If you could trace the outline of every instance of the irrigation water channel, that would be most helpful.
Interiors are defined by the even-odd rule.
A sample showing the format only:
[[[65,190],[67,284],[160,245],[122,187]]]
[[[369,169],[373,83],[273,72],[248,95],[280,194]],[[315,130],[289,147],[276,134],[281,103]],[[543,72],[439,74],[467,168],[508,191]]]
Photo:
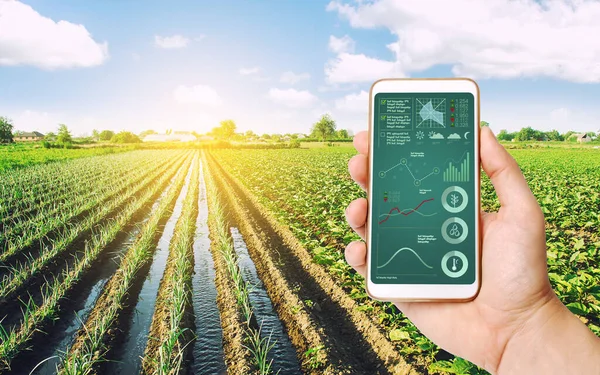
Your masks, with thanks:
[[[275,344],[268,354],[268,360],[273,360],[273,372],[282,374],[291,375],[302,374],[295,351],[278,316],[273,307],[269,297],[262,282],[258,276],[256,268],[248,253],[247,246],[242,235],[237,228],[231,227],[231,232],[234,248],[238,258],[238,263],[244,280],[249,287],[249,297],[256,319],[261,330],[261,337],[270,337],[270,342]]]
[[[210,250],[210,243],[208,221],[208,209],[203,169],[201,164],[200,169],[200,179],[198,200],[199,204],[196,222],[196,234],[193,247],[195,263],[194,268],[194,274],[192,278],[193,290],[192,302],[195,319],[196,339],[193,350],[193,362],[190,369],[190,374],[213,374],[217,375],[226,373],[226,367],[224,362],[223,343],[223,334],[220,322],[220,316],[217,304],[217,293],[215,285],[215,275],[214,264]]]
[[[108,363],[106,373],[128,375],[141,373],[141,358],[143,357],[154,312],[155,305],[159,287],[167,262],[171,240],[174,234],[176,224],[182,213],[184,201],[190,184],[192,170],[191,166],[187,173],[184,185],[181,190],[172,213],[165,226],[157,246],[150,269],[141,289],[130,325],[123,342],[116,351],[117,354],[115,360]]]
[[[82,326],[94,306],[104,287],[119,266],[121,257],[135,241],[142,227],[149,219],[152,213],[157,207],[168,189],[167,187],[154,202],[150,210],[142,211],[142,218],[130,226],[131,230],[124,236],[120,236],[106,248],[108,255],[101,266],[96,268],[81,280],[82,289],[75,295],[69,298],[69,306],[64,319],[58,320],[56,324],[47,330],[48,336],[43,337],[44,345],[36,345],[37,350],[28,352],[22,359],[18,357],[11,366],[14,374],[51,375],[56,374],[56,369],[65,353],[73,342],[77,333]]]

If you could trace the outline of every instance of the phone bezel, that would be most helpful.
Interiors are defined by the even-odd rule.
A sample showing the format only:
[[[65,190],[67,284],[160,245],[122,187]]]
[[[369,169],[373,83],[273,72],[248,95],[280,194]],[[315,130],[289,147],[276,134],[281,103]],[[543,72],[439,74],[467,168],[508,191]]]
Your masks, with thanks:
[[[393,93],[417,93],[421,92],[434,93],[442,93],[446,92],[459,93],[465,92],[472,93],[475,99],[474,108],[475,125],[473,138],[476,142],[474,155],[475,165],[474,171],[475,193],[476,227],[474,231],[476,244],[475,279],[473,284],[454,285],[450,284],[376,284],[371,281],[371,271],[370,242],[372,206],[368,205],[368,210],[366,230],[367,260],[367,270],[366,289],[369,296],[376,300],[393,302],[408,301],[425,302],[429,301],[462,302],[473,300],[479,292],[481,283],[481,239],[480,180],[480,132],[479,128],[480,120],[480,96],[478,84],[470,78],[429,78],[425,79],[417,78],[380,79],[371,86],[369,98],[369,164],[367,194],[370,203],[373,199],[371,187],[372,183],[372,159],[374,135],[372,130],[373,126],[373,109],[375,95],[382,92]]]

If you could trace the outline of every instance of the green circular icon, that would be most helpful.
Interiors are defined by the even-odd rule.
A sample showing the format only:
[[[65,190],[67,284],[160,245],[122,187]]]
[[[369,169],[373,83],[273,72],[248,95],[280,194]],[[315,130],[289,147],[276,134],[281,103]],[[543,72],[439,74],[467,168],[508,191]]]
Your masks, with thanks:
[[[467,238],[468,232],[468,227],[465,221],[457,217],[453,217],[448,219],[443,223],[441,231],[442,232],[442,236],[448,243],[453,244],[458,244],[462,242]]]
[[[458,251],[451,251],[446,253],[442,259],[441,264],[443,272],[448,276],[452,278],[457,278],[464,275],[468,268],[468,260],[466,256],[462,253]],[[448,265],[450,260],[451,266]]]
[[[441,199],[443,207],[449,212],[454,213],[460,212],[465,209],[468,203],[468,196],[466,191],[462,188],[458,186],[451,186],[446,189],[443,193]]]

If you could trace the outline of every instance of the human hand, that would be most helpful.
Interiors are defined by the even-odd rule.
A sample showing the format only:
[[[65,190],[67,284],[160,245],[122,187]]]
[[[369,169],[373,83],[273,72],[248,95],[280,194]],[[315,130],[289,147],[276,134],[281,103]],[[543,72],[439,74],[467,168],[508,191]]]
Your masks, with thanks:
[[[497,193],[501,207],[497,213],[482,213],[482,286],[479,294],[473,301],[465,303],[396,303],[397,307],[429,338],[441,347],[456,355],[467,359],[493,373],[498,371],[508,352],[515,354],[511,342],[523,332],[536,332],[540,319],[544,322],[559,311],[566,310],[555,295],[548,280],[546,261],[546,249],[544,217],[516,162],[498,142],[489,128],[483,127],[481,131],[481,162]],[[349,161],[349,170],[352,177],[363,189],[367,186],[368,160],[368,137],[366,131],[355,135],[354,145],[359,153]],[[351,202],[346,211],[346,217],[349,224],[364,240],[367,215],[367,200],[363,198]],[[361,275],[366,276],[366,244],[361,241],[354,241],[347,246],[345,254],[347,262]]]

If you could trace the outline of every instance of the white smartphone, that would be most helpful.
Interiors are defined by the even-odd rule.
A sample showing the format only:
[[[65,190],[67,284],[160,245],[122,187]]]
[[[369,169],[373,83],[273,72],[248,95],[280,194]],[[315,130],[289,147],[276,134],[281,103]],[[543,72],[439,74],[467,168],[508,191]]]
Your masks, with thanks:
[[[370,92],[369,129],[369,175],[368,196],[369,202],[366,237],[367,243],[367,292],[372,298],[383,301],[468,301],[474,299],[479,291],[481,282],[479,125],[479,88],[473,80],[457,78],[453,79],[383,79],[373,83]]]

